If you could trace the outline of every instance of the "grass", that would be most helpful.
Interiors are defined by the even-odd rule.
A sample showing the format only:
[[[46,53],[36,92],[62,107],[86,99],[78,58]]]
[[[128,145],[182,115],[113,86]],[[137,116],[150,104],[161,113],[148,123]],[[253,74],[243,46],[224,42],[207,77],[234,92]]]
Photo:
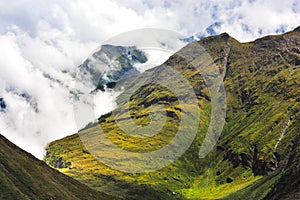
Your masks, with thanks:
[[[221,199],[246,187],[258,180],[262,178],[261,176],[253,176],[253,175],[251,171],[243,171],[243,173],[237,180],[230,183],[218,184],[217,185],[216,181],[217,180],[213,181],[210,179],[215,179],[214,175],[211,175],[211,177],[207,177],[203,176],[199,177],[199,180],[195,181],[192,187],[187,189],[183,189],[180,191],[186,199],[209,199],[213,200],[217,199]],[[212,173],[214,172],[209,172]]]
[[[20,149],[0,135],[0,158],[1,156],[0,165],[0,199],[67,199],[111,199],[112,197],[96,191],[77,181],[51,168],[47,165],[30,154]]]
[[[278,182],[283,180],[278,172],[285,166],[291,154],[290,150],[299,135],[299,89],[300,69],[293,66],[291,49],[297,46],[294,34],[288,33],[284,35],[267,37],[250,43],[240,43],[232,38],[222,35],[203,39],[198,43],[205,47],[218,68],[225,70],[224,81],[227,99],[227,113],[225,125],[221,136],[213,150],[203,159],[198,158],[198,153],[204,139],[210,121],[211,113],[210,95],[202,77],[195,68],[178,54],[173,55],[165,64],[130,79],[121,85],[128,89],[118,100],[119,106],[115,111],[99,118],[99,122],[90,126],[76,134],[51,143],[46,147],[47,153],[45,160],[50,165],[59,158],[71,163],[71,167],[60,170],[64,173],[100,191],[123,198],[138,198],[142,196],[146,199],[264,199],[274,191]],[[201,118],[197,134],[189,148],[180,158],[171,164],[156,171],[144,173],[124,173],[107,166],[97,160],[82,143],[81,139],[86,138],[91,146],[102,143],[101,149],[95,149],[102,155],[101,159],[114,159],[116,166],[129,166],[132,160],[139,160],[139,156],[117,151],[109,146],[107,140],[100,139],[104,134],[116,145],[124,150],[132,152],[149,152],[162,148],[170,142],[179,128],[180,119],[186,117],[192,121],[194,112],[196,108],[188,103],[180,104],[174,93],[165,87],[154,84],[138,85],[145,82],[160,79],[167,82],[172,80],[165,71],[167,65],[182,74],[194,89],[200,109],[195,111],[200,113]],[[128,132],[121,130],[116,121],[121,121],[124,125],[129,124],[131,120],[140,126],[147,126],[150,122],[149,112],[160,111],[152,105],[157,103],[161,104],[167,112],[166,122],[161,130],[156,134],[147,138],[141,138],[128,134],[137,130],[128,128]],[[287,118],[292,120],[277,148],[275,146],[281,134]],[[181,53],[194,53],[198,51],[194,43],[181,50]],[[186,98],[186,88],[174,81],[181,98]],[[130,97],[129,110],[126,106],[126,96],[135,86],[139,88]],[[195,126],[189,125],[182,127],[187,133]],[[281,41],[286,37],[290,43],[288,47]],[[141,164],[136,166],[143,170],[149,166]],[[159,165],[156,160],[151,160],[151,165]],[[277,49],[288,49],[288,51],[277,52]],[[99,126],[105,133],[99,134]],[[280,60],[274,59],[280,54]],[[125,115],[128,110],[130,115]]]

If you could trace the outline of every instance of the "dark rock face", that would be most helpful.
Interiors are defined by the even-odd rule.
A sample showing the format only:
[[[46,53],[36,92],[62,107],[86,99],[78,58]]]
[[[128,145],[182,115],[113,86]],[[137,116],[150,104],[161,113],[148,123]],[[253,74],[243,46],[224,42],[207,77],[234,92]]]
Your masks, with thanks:
[[[113,89],[115,87],[116,83],[117,82],[111,82],[106,84],[107,88]]]
[[[79,66],[79,70],[81,78],[84,79],[88,78],[97,89],[101,89],[105,85],[110,83],[119,81],[121,79],[138,74],[139,73],[133,64],[140,63],[144,63],[148,60],[144,52],[140,50],[133,46],[131,47],[116,46],[110,45],[102,45],[100,50],[96,52],[89,58],[85,60],[83,64]]]
[[[0,98],[0,112],[2,112],[6,110],[6,106],[7,107],[5,102],[3,98]]]
[[[298,136],[295,141],[294,140],[290,148],[290,153],[289,157],[287,161],[281,170],[284,171],[278,182],[274,187],[267,197],[264,199],[273,199],[271,200],[280,199],[299,199],[300,197],[300,190],[299,192],[300,184],[300,175],[299,177],[300,169],[300,136]]]
[[[300,26],[296,28],[295,27],[294,31],[300,31]]]
[[[233,179],[229,177],[226,179],[226,183],[232,183],[233,181]]]
[[[255,145],[253,148],[253,152],[248,154],[244,153],[239,153],[241,154],[236,153],[231,150],[227,151],[226,152],[223,157],[223,160],[228,160],[232,163],[234,168],[239,167],[237,166],[241,164],[241,165],[246,167],[250,167],[255,175],[267,175],[268,173],[273,171],[277,169],[279,161],[278,154],[274,155],[273,159],[269,161],[262,160],[258,158],[258,155],[259,151]]]
[[[65,162],[61,157],[54,163],[54,167],[57,168],[66,168],[71,166],[71,163],[69,162]]]

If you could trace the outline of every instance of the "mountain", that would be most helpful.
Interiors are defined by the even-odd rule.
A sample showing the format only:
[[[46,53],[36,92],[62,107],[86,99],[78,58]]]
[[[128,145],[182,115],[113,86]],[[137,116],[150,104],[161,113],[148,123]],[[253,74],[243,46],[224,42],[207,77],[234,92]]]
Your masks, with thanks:
[[[107,195],[96,191],[77,181],[51,168],[46,164],[44,162],[37,159],[35,157],[19,148],[0,135],[0,181],[0,199],[10,200],[21,199],[98,199],[113,199],[113,197]]]
[[[118,107],[112,112],[100,117],[98,121],[74,135],[52,142],[47,146],[44,160],[51,166],[99,191],[123,198],[174,199],[300,199],[299,189],[300,183],[299,177],[300,155],[299,151],[300,109],[300,47],[300,27],[292,31],[281,35],[267,36],[248,43],[241,43],[225,33],[215,36],[207,37],[189,44],[173,55],[164,63],[141,74],[121,80],[114,88],[124,87],[126,91],[118,97]],[[141,137],[135,132],[152,123],[151,118],[156,111],[158,119],[163,116],[165,120],[161,130],[156,125],[152,131],[160,130],[158,134],[152,135],[150,130]],[[162,148],[171,142],[173,146],[168,155],[161,155],[149,158],[149,163],[143,163],[142,155]],[[197,106],[190,104],[189,89],[182,85],[182,80],[173,76],[172,71],[178,72],[191,86],[196,96]],[[190,144],[189,148],[174,162],[170,162],[166,167],[161,167],[163,158],[167,161],[178,155],[182,144]],[[223,110],[227,110],[221,136],[216,133],[222,124],[221,115],[212,116],[214,109]],[[199,157],[202,144],[208,144],[206,151],[217,139],[217,143],[207,155]],[[222,105],[224,98],[224,91],[220,85],[215,86],[212,80],[222,79],[225,88],[226,106]],[[130,124],[132,120],[140,128],[123,130],[120,125]],[[131,169],[153,169],[153,167],[158,169],[142,173],[130,172]],[[173,142],[177,138],[176,133],[182,129],[187,136]],[[197,127],[193,123],[197,112],[201,117]],[[169,82],[176,92],[166,87]],[[196,128],[196,136],[188,135]],[[198,65],[203,66],[201,74],[197,69]],[[181,125],[181,119],[186,119],[187,124]],[[212,120],[221,121],[210,126]],[[67,167],[55,163],[68,163]],[[103,141],[103,134],[110,139]],[[119,168],[130,171],[122,173]],[[165,113],[156,104],[164,107]],[[138,152],[137,154],[123,153],[127,152]],[[119,147],[112,146],[109,140]]]
[[[84,79],[88,77],[90,82],[99,89],[104,90],[104,86],[107,85],[108,87],[122,78],[138,74],[140,72],[133,66],[138,63],[141,64],[146,62],[147,58],[144,52],[140,50],[133,46],[131,47],[115,46],[106,44],[108,45],[102,45],[101,48],[90,56],[90,58],[86,59],[83,64],[79,66],[79,71],[78,75]]]
[[[222,24],[221,22],[216,22],[210,25],[202,31],[192,35],[192,36],[186,38],[180,39],[184,42],[188,42],[187,43],[198,41],[204,38],[209,36],[213,36],[217,35],[217,29],[221,29],[220,28]]]

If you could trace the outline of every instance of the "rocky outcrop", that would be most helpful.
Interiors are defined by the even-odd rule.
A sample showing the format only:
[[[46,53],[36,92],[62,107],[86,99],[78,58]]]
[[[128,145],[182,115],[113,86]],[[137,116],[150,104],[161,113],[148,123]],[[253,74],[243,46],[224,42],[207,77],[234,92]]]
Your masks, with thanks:
[[[3,98],[0,98],[0,112],[2,112],[6,110],[6,104]]]
[[[71,163],[69,162],[64,161],[61,157],[59,159],[55,161],[53,167],[56,168],[66,168],[71,167]]]
[[[129,47],[118,46],[108,45],[102,45],[101,48],[86,60],[79,67],[79,75],[83,79],[90,79],[90,81],[97,89],[104,90],[104,86],[107,85],[107,87],[112,87],[111,83],[119,81],[121,79],[138,74],[138,70],[134,66],[135,64],[140,63],[145,63],[147,60],[145,53],[133,46]]]
[[[276,153],[274,154],[272,159],[268,160],[259,159],[259,155],[258,157],[259,152],[258,148],[254,145],[250,152],[246,153],[236,153],[232,150],[226,150],[223,156],[223,160],[227,160],[231,162],[232,163],[234,168],[238,167],[238,165],[240,165],[251,168],[255,176],[256,175],[266,175],[270,172],[275,171],[278,167],[279,159],[279,155]]]

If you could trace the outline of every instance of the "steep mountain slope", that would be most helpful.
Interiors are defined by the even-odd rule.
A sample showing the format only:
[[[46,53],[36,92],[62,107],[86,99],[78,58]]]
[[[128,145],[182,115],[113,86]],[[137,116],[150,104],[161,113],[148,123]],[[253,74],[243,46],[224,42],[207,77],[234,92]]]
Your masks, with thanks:
[[[90,56],[90,58],[86,59],[83,64],[79,66],[80,73],[77,74],[85,80],[88,78],[89,82],[93,83],[93,85],[103,90],[104,85],[108,84],[112,82],[118,82],[122,77],[131,76],[139,73],[137,69],[133,65],[137,63],[144,63],[148,60],[144,52],[140,50],[133,46],[131,47],[116,46],[110,45],[102,45],[101,48]]]
[[[282,35],[265,37],[249,43],[240,43],[225,33],[220,35],[206,38],[188,45],[172,56],[162,65],[130,78],[119,84],[129,91],[133,86],[145,83],[130,98],[129,109],[127,109],[124,94],[119,95],[119,107],[113,112],[99,118],[99,122],[91,125],[77,134],[53,142],[48,145],[45,160],[51,167],[60,160],[73,166],[68,168],[62,166],[60,170],[98,190],[121,197],[136,197],[141,194],[130,191],[133,185],[137,188],[151,188],[151,194],[145,197],[149,199],[184,199],[219,199],[226,198],[230,199],[299,198],[299,171],[300,89],[300,27],[293,31]],[[106,135],[115,144],[131,152],[148,152],[162,148],[174,138],[174,134],[180,129],[180,119],[186,117],[192,120],[195,108],[188,103],[179,104],[179,100],[186,98],[186,88],[178,86],[177,91],[181,96],[176,95],[171,91],[155,82],[163,81],[174,81],[168,72],[170,67],[183,75],[189,82],[195,92],[200,109],[201,118],[196,136],[189,148],[178,160],[166,167],[156,171],[144,173],[123,173],[107,166],[97,160],[80,141],[88,137],[91,146],[104,143],[98,151],[104,161],[114,158],[118,166],[127,166],[133,160],[139,160],[140,156],[132,157],[126,154],[117,154],[107,143],[100,140],[102,134]],[[199,158],[198,154],[208,128],[212,110],[212,97],[208,89],[209,85],[196,69],[193,61],[198,62],[201,52],[200,46],[204,47],[213,60],[223,79],[226,92],[227,110],[226,121],[221,136],[213,150],[205,158]],[[148,125],[151,121],[148,113],[161,110],[148,110],[156,104],[164,105],[166,121],[162,129],[157,135],[144,139],[127,134],[118,126],[117,122],[128,123],[132,120],[141,126]],[[156,197],[151,197],[152,190],[156,190]],[[183,126],[188,131],[193,127]],[[150,166],[142,165],[136,167],[145,168]],[[99,133],[99,126],[104,133]],[[151,165],[160,164],[153,161]],[[126,115],[128,110],[131,116]]]
[[[96,199],[113,199],[112,197],[91,189],[85,185],[51,168],[44,163],[16,146],[0,135],[0,199],[10,200],[23,199]]]

